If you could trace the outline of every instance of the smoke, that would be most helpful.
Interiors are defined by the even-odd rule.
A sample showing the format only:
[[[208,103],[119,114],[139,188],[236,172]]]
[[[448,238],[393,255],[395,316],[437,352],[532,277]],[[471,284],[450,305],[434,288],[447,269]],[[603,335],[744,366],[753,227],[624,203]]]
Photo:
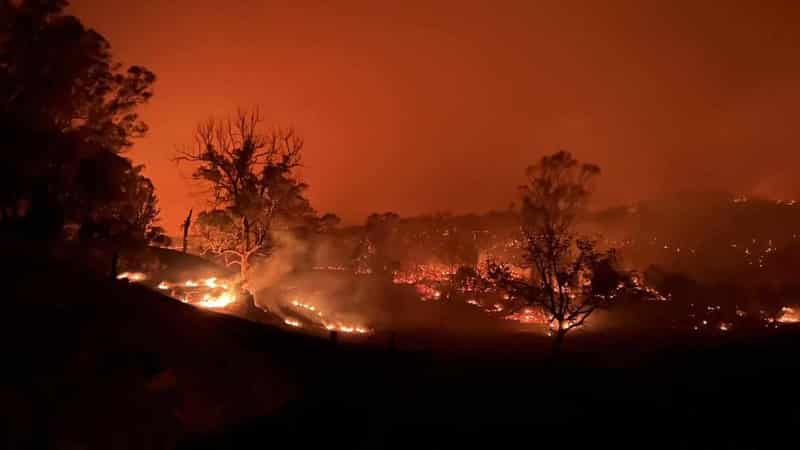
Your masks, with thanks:
[[[352,249],[334,237],[316,237],[309,241],[285,232],[276,236],[276,247],[271,256],[252,269],[248,284],[258,306],[284,318],[318,330],[328,324],[364,327],[379,332],[443,329],[460,329],[471,333],[477,330],[494,330],[508,322],[492,319],[474,307],[461,302],[422,301],[414,285],[393,283],[391,277],[386,275],[358,275],[344,267],[353,254]]]
[[[275,245],[273,253],[264,261],[253,267],[252,274],[249,278],[248,282],[248,286],[256,297],[256,303],[260,304],[257,293],[269,288],[277,285],[289,275],[297,269],[300,263],[308,255],[308,243],[297,239],[294,234],[290,233],[275,233]]]
[[[786,200],[795,199],[800,191],[800,185],[797,181],[796,177],[791,169],[787,169],[782,171],[775,173],[768,177],[764,177],[754,184],[751,190],[752,195],[756,197],[762,197],[774,200]]]
[[[313,270],[321,266],[329,267],[331,261],[345,259],[342,250],[337,248],[331,239],[326,237],[317,238],[310,242],[288,232],[275,234],[276,241],[273,253],[269,257],[253,268],[248,284],[258,306],[286,318],[290,317],[320,325],[324,323],[337,323],[362,326],[375,321],[371,318],[378,315],[372,299],[379,300],[384,296],[377,292],[372,292],[368,285],[354,278],[350,272],[331,270]],[[314,311],[296,305],[314,306]]]

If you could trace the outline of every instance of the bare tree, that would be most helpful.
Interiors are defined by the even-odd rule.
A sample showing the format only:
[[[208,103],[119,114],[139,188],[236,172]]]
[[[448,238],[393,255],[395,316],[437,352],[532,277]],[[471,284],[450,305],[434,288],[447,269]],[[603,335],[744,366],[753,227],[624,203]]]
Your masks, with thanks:
[[[252,257],[268,255],[273,241],[272,232],[278,220],[288,224],[294,218],[314,213],[304,195],[307,186],[293,178],[293,170],[299,166],[304,142],[292,129],[274,129],[268,132],[260,132],[262,119],[257,108],[250,111],[239,110],[235,116],[223,119],[210,118],[196,127],[194,146],[179,152],[176,160],[196,164],[193,177],[209,185],[213,209],[200,214],[197,221],[205,237],[204,250],[223,257],[228,265],[239,265],[242,278],[246,279]]]
[[[522,201],[523,263],[531,270],[528,279],[513,276],[507,264],[489,263],[489,276],[505,289],[514,300],[541,308],[547,316],[554,338],[554,353],[559,351],[564,338],[568,332],[582,325],[597,308],[608,307],[621,288],[621,276],[615,269],[615,252],[611,250],[600,251],[594,241],[577,237],[574,230],[575,220],[591,196],[593,179],[600,173],[596,165],[580,163],[568,152],[561,151],[544,157],[536,164],[527,169],[528,184],[521,187]]]

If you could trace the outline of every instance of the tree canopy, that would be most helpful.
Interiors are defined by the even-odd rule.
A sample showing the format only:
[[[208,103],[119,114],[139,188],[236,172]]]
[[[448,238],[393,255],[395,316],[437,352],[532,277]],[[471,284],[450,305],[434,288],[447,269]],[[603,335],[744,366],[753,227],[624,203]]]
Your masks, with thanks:
[[[155,74],[140,66],[124,67],[114,60],[109,42],[97,32],[84,26],[78,18],[63,13],[68,2],[61,0],[2,0],[0,19],[0,144],[3,159],[0,170],[0,202],[3,222],[19,220],[20,202],[29,204],[25,217],[48,229],[56,229],[65,222],[81,223],[110,216],[109,210],[122,208],[127,211],[110,214],[118,220],[132,220],[128,228],[142,232],[140,238],[144,241],[157,213],[152,183],[128,160],[117,155],[146,133],[147,127],[137,114],[137,108],[151,99]],[[125,185],[139,187],[125,191]]]
[[[180,151],[176,161],[194,164],[193,178],[207,186],[211,199],[211,208],[198,216],[197,227],[204,241],[202,245],[203,251],[223,256],[229,265],[238,265],[245,279],[252,257],[268,256],[274,245],[274,230],[307,225],[316,220],[315,212],[304,194],[308,186],[294,178],[294,169],[300,165],[304,141],[292,128],[262,131],[262,120],[258,108],[250,111],[239,110],[235,116],[222,119],[211,118],[197,125],[194,135],[195,141],[193,145]]]
[[[506,264],[494,262],[489,267],[489,274],[512,298],[522,300],[524,304],[537,306],[544,311],[555,338],[556,351],[567,332],[581,326],[596,309],[608,306],[620,289],[622,277],[615,267],[615,253],[613,249],[601,251],[593,240],[576,236],[574,228],[576,217],[581,213],[591,195],[593,179],[599,174],[599,168],[591,164],[581,163],[568,152],[562,151],[544,157],[537,163],[527,168],[528,183],[520,188],[522,201],[523,266],[531,269],[528,279],[514,276]]]

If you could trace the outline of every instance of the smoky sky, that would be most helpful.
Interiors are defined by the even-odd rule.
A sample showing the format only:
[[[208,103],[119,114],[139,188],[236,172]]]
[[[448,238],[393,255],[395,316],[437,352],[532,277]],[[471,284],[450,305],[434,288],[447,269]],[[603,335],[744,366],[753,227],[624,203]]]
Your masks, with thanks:
[[[70,11],[108,38],[119,61],[144,65],[157,73],[156,95],[142,113],[152,130],[128,153],[156,183],[165,224],[172,234],[190,206],[203,207],[201,189],[189,179],[190,168],[176,166],[171,160],[176,146],[191,143],[191,131],[198,120],[258,104],[269,125],[293,125],[307,140],[302,178],[311,185],[310,197],[317,210],[335,212],[351,223],[360,223],[369,212],[390,210],[406,215],[435,211],[467,212],[507,207],[514,197],[525,166],[560,147],[603,167],[596,200],[598,205],[629,202],[676,190],[718,189],[788,198],[800,195],[800,182],[793,176],[799,163],[797,113],[800,96],[800,2],[731,1],[521,2],[484,1],[358,2],[151,0],[73,0]]]

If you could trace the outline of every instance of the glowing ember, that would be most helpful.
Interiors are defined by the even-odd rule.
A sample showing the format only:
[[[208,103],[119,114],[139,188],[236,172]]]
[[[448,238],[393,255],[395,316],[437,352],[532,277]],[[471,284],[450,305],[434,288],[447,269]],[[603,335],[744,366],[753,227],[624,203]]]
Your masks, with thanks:
[[[317,312],[318,316],[319,315],[321,315],[321,312],[318,312],[316,307],[312,305],[303,303],[296,300],[294,300],[290,303],[294,306],[313,312]]]
[[[237,300],[236,290],[229,289],[229,284],[218,282],[216,277],[211,277],[206,279],[197,281],[193,280],[188,280],[175,283],[165,280],[160,282],[156,287],[160,290],[165,291],[169,291],[169,295],[185,303],[204,308],[217,309],[225,308]]]
[[[302,327],[302,326],[301,322],[295,319],[291,318],[287,318],[283,320],[285,324],[293,327]]]
[[[723,322],[719,324],[719,329],[722,331],[728,331],[732,328],[732,324],[728,322]]]
[[[421,300],[425,301],[432,300],[436,300],[440,299],[441,295],[440,291],[434,288],[424,284],[417,284],[415,287],[421,298]]]
[[[351,333],[366,334],[371,332],[371,330],[365,327],[348,325],[336,324],[325,324],[325,328],[330,331],[336,331],[346,333]]]
[[[202,301],[198,302],[197,305],[202,307],[209,308],[223,308],[234,302],[236,298],[234,294],[228,292],[224,292],[218,296],[214,296],[210,294],[205,294]]]
[[[569,320],[565,320],[561,322],[561,329],[563,330],[567,329],[571,327],[579,327],[579,325],[576,325],[575,322]],[[559,322],[556,320],[550,321],[549,328],[554,331],[557,331],[559,327]]]
[[[417,265],[413,270],[405,271],[398,271],[394,273],[393,280],[394,284],[417,284],[423,281],[443,282],[448,280],[455,273],[455,269],[450,266],[431,264]]]
[[[547,323],[548,317],[541,309],[525,308],[517,312],[506,316],[503,319],[517,321],[524,324],[536,324],[543,325]]]
[[[123,272],[116,277],[120,280],[125,279],[131,282],[137,282],[142,281],[147,279],[146,274],[139,272]]]
[[[372,332],[371,330],[365,327],[359,325],[355,325],[337,321],[333,322],[333,321],[322,320],[324,314],[317,306],[294,299],[289,303],[293,306],[298,309],[301,314],[310,313],[320,319],[313,319],[322,321],[322,326],[329,331],[336,331],[349,334],[352,333],[364,334]],[[295,319],[286,319],[286,320],[295,321]]]
[[[776,320],[777,322],[785,324],[790,323],[796,323],[800,322],[800,311],[794,308],[790,307],[781,307],[781,313]]]
[[[216,277],[210,277],[203,281],[203,283],[206,287],[214,289],[216,288],[220,288],[227,289],[228,286],[225,284],[218,283]]]

